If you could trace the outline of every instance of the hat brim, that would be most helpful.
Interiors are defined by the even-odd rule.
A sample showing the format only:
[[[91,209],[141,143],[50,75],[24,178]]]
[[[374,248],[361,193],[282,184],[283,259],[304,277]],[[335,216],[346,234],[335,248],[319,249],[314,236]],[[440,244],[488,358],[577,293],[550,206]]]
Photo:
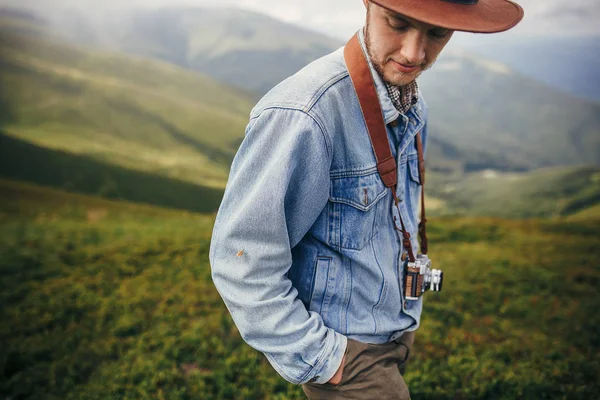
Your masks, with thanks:
[[[505,31],[515,26],[524,17],[524,11],[519,5],[507,0],[480,0],[475,4],[461,4],[440,0],[369,0],[374,3],[389,10],[431,25],[458,31],[481,33],[493,33]]]

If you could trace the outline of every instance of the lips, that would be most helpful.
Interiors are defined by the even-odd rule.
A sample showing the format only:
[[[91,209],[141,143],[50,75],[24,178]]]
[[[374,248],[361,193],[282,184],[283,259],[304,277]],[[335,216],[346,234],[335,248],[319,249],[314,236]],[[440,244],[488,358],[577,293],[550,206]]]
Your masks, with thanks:
[[[419,68],[418,66],[412,66],[399,63],[393,60],[392,61],[394,67],[398,70],[403,73],[408,74],[416,72]]]

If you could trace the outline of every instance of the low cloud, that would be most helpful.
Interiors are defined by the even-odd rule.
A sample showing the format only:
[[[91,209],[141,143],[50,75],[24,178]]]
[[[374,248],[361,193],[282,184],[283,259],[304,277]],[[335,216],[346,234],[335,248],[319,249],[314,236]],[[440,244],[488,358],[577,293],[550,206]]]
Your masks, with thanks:
[[[35,4],[40,8],[50,9],[58,4],[93,12],[100,10],[109,10],[113,12],[127,7],[157,7],[179,5],[192,5],[218,7],[239,7],[267,14],[275,18],[319,31],[338,38],[347,38],[364,24],[365,10],[362,0],[308,0],[296,1],[284,0],[104,0],[100,3],[96,0],[0,0],[0,4],[6,3],[21,4]],[[567,2],[560,0],[522,0],[517,1],[525,10],[525,17],[514,33],[556,35],[585,33],[600,35],[600,6],[597,0],[571,0]]]

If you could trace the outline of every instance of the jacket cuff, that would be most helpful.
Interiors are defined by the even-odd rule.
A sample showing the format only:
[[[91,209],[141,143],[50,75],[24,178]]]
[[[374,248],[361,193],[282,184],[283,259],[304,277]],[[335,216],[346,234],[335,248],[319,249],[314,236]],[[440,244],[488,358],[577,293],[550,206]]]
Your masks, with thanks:
[[[314,382],[318,384],[325,384],[334,376],[340,366],[347,347],[347,337],[339,333],[335,332],[333,338],[333,346],[326,348],[323,354],[320,358],[320,362],[315,367],[316,372]]]

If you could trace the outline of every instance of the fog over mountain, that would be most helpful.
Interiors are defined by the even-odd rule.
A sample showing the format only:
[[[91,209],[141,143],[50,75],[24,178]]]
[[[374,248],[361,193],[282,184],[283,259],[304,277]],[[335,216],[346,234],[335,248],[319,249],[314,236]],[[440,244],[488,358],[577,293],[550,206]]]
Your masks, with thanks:
[[[563,91],[595,101],[600,101],[600,35],[596,36],[561,36],[555,37],[523,36],[513,40],[492,37],[487,42],[473,40],[463,43],[463,48],[491,59],[510,65],[514,69],[527,76],[553,86]]]
[[[434,154],[432,168],[445,172],[491,169],[514,171],[555,165],[600,164],[600,105],[587,102],[560,92],[515,71],[505,64],[472,54],[447,49],[432,70],[426,72],[420,80],[422,88],[431,107],[431,125],[436,132],[430,151]],[[75,13],[57,26],[70,41],[91,48],[102,49],[163,60],[191,70],[198,71],[252,93],[257,97],[310,62],[340,46],[343,42],[257,13],[240,10],[190,7],[172,7],[160,9],[131,9],[108,19],[88,20]]]
[[[42,8],[49,12],[59,6],[66,6],[73,9],[79,9],[91,14],[95,14],[108,11],[114,12],[133,7],[169,7],[182,5],[201,6],[235,7],[260,12],[278,19],[310,28],[332,36],[344,39],[348,37],[364,23],[365,13],[364,6],[361,0],[307,0],[299,1],[263,0],[105,0],[101,2],[94,0],[1,0],[0,4],[9,4]],[[568,2],[557,0],[521,0],[517,1],[525,10],[525,19],[513,32],[520,34],[563,35],[582,34],[589,35],[600,34],[600,9],[597,0],[572,0]]]
[[[597,0],[575,0],[568,2],[556,0],[519,0],[525,11],[524,20],[514,29],[500,34],[488,35],[457,32],[447,49],[466,49],[506,64],[523,74],[546,83],[577,96],[600,101],[600,30],[600,7]],[[291,1],[265,0],[107,0],[100,2],[93,0],[0,0],[0,6],[9,5],[34,9],[55,22],[56,26],[77,28],[79,37],[89,39],[90,29],[100,23],[104,26],[119,25],[131,10],[176,8],[181,6],[222,8],[228,6],[231,13],[233,8],[250,10],[336,38],[342,43],[364,24],[365,10],[361,0],[330,0],[326,2],[319,0]],[[93,39],[100,43],[103,39],[102,32],[96,32]],[[265,83],[257,83],[256,87],[264,87]],[[80,26],[73,27],[75,19]]]

